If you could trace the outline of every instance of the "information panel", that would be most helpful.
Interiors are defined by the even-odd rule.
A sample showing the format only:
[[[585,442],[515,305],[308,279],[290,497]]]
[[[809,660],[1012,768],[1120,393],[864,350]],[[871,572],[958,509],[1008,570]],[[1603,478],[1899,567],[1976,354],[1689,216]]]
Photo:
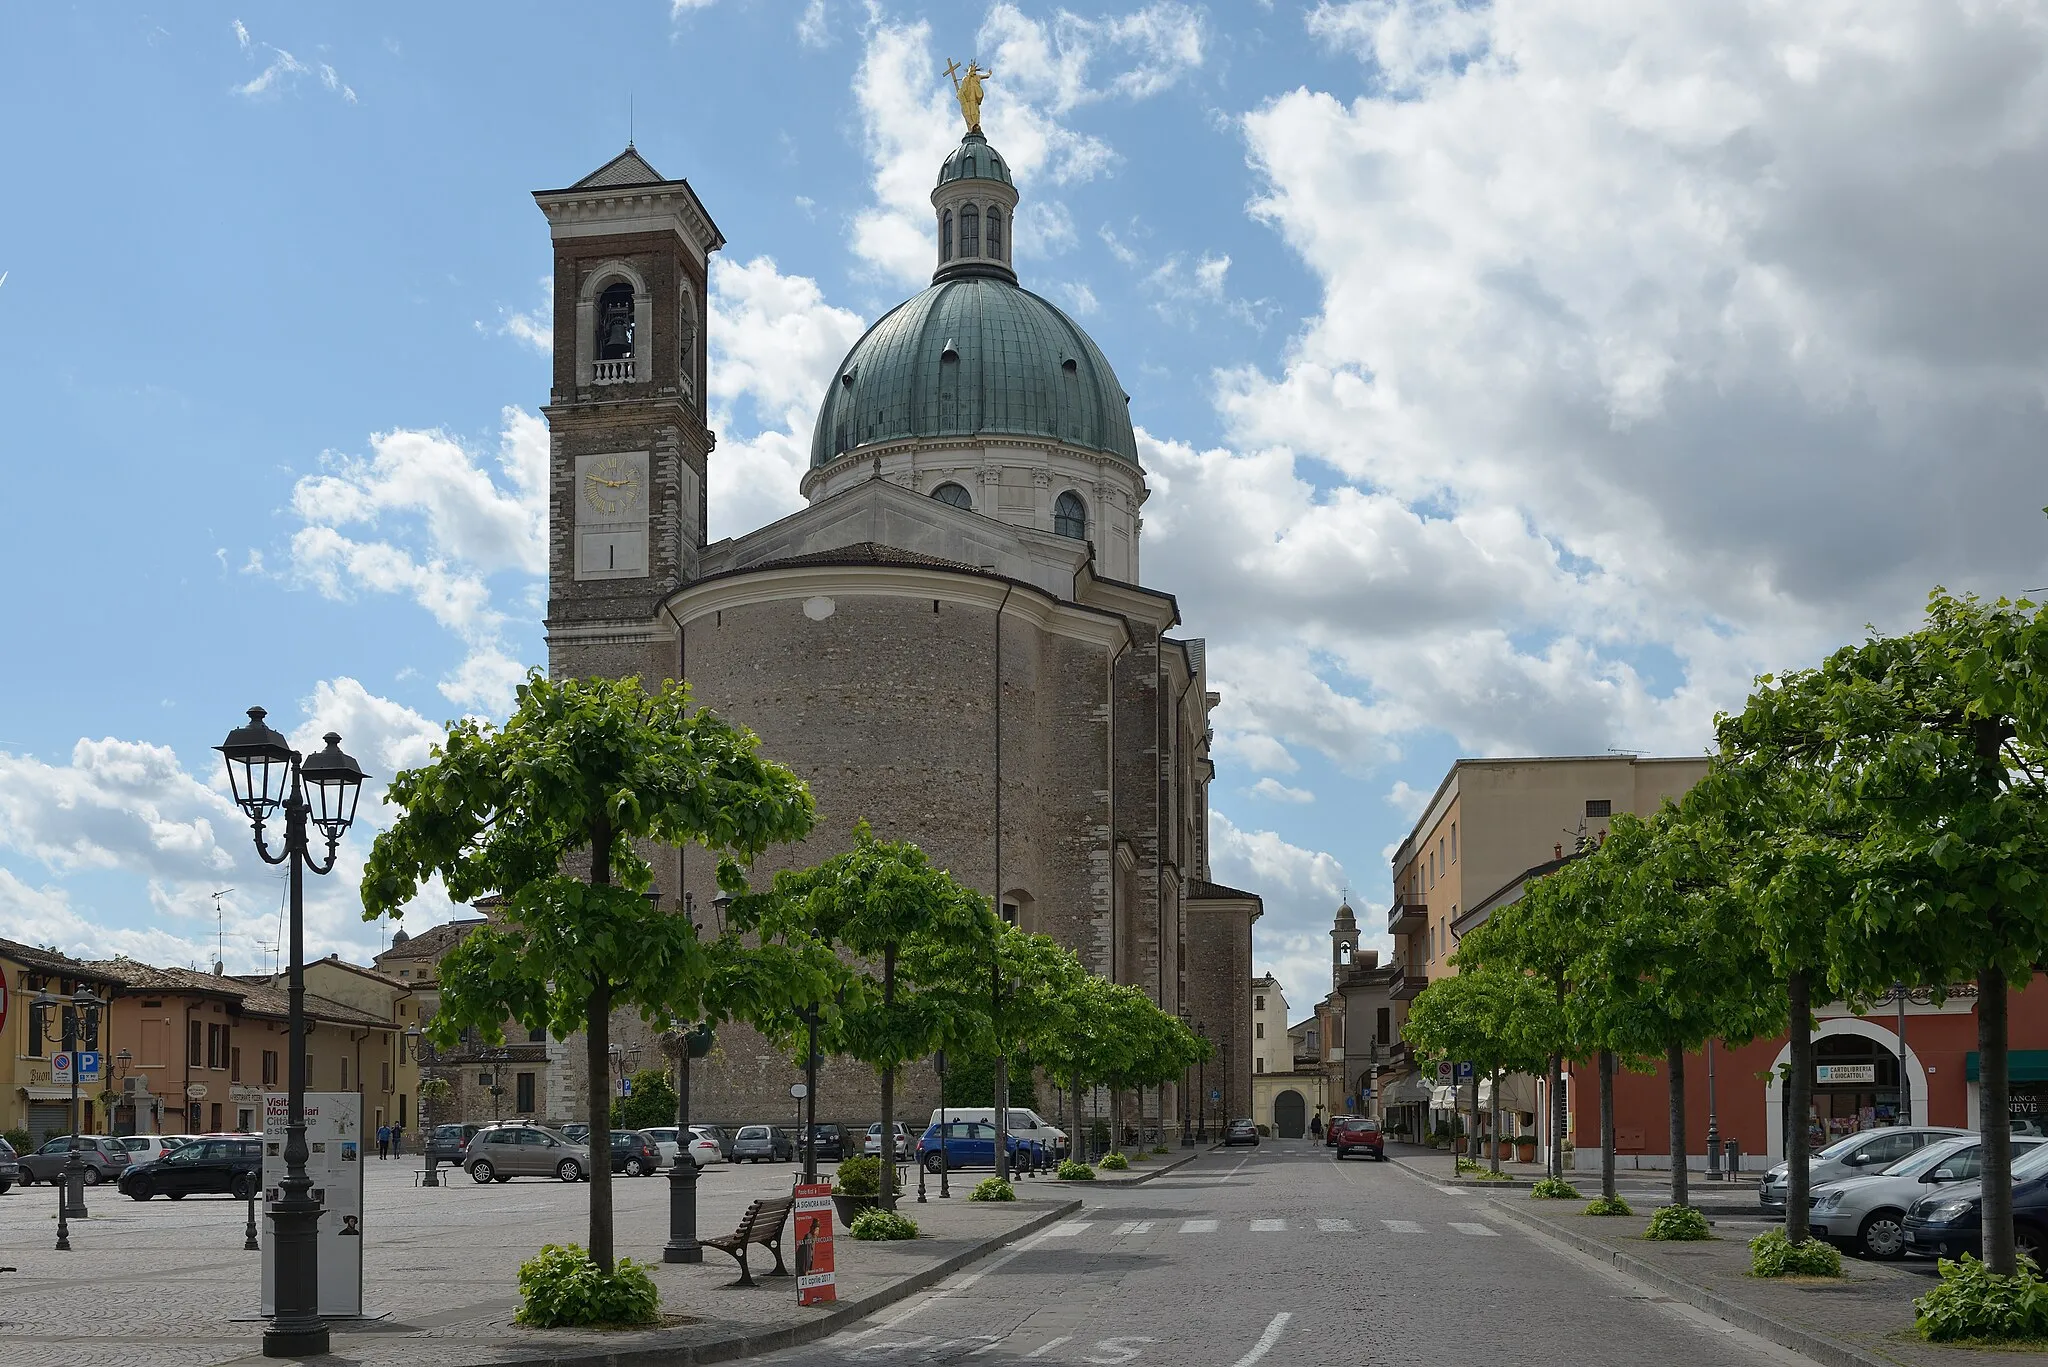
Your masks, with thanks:
[[[832,1189],[830,1183],[796,1184],[794,1208],[795,1265],[800,1306],[836,1302],[836,1280],[834,1254]]]
[[[364,1244],[360,1093],[308,1093],[304,1102],[312,1196],[323,1206],[318,1225],[318,1311],[322,1316],[351,1317],[362,1315],[363,1248]],[[275,1314],[275,1238],[271,1219],[286,1171],[285,1150],[289,1097],[279,1092],[264,1094],[264,1130],[263,1179],[266,1216],[263,1227],[262,1314]]]

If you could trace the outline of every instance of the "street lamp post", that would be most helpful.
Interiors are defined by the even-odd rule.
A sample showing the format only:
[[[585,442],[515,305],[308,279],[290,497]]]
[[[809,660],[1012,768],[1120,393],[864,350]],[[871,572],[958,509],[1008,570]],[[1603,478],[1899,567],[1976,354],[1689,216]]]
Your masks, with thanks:
[[[415,1059],[423,1078],[421,1112],[419,1119],[425,1168],[422,1186],[436,1188],[442,1185],[438,1176],[439,1159],[432,1149],[433,1124],[426,1113],[425,1082],[433,1080],[428,1071],[431,1066],[426,1052],[432,1047],[418,1025],[406,1029],[405,1035],[411,1042]]]
[[[1180,1091],[1180,1113],[1181,1147],[1186,1148],[1194,1148],[1196,1142],[1192,1123],[1193,1101],[1186,1086],[1186,1069],[1184,1068]],[[1189,1015],[1184,1005],[1177,1014],[1184,1028],[1189,1027],[1191,1023]]]
[[[814,1005],[807,1011],[807,1049],[803,1103],[804,1121],[804,1184],[809,1185],[817,1183],[816,1144],[816,1107],[818,1055],[817,1043],[818,1027],[818,1012]]]
[[[339,841],[352,823],[365,773],[339,746],[339,734],[327,732],[324,749],[306,758],[291,748],[284,736],[266,725],[264,708],[248,710],[248,725],[234,729],[218,749],[227,765],[234,799],[251,822],[256,849],[266,864],[287,864],[290,929],[288,996],[288,1103],[284,1177],[270,1216],[276,1239],[275,1315],[263,1338],[263,1355],[275,1357],[309,1356],[328,1352],[330,1334],[318,1311],[317,1230],[322,1205],[311,1194],[304,1108],[306,1085],[304,974],[304,871],[323,875],[335,868]],[[285,825],[284,848],[274,855],[265,838],[264,823],[282,810]],[[313,857],[308,825],[319,827],[328,848],[323,861]]]
[[[662,1253],[665,1263],[701,1263],[704,1256],[696,1235],[698,1166],[691,1148],[692,1137],[690,1127],[691,1087],[690,1060],[708,1055],[715,1041],[708,1023],[685,1027],[678,1022],[672,1024],[664,1042],[673,1041],[671,1050],[677,1060],[678,1086],[677,1132],[680,1152],[669,1174],[670,1235]]]
[[[1706,1138],[1707,1152],[1707,1163],[1706,1178],[1711,1181],[1719,1181],[1723,1179],[1720,1144],[1716,1107],[1716,1086],[1714,1041],[1710,1038],[1706,1044],[1707,1090],[1707,1105],[1708,1109]]]
[[[41,1040],[58,1043],[68,1060],[71,1083],[69,1106],[70,1127],[65,1164],[58,1183],[59,1207],[55,1251],[71,1251],[68,1220],[88,1218],[84,1197],[84,1167],[79,1144],[82,1122],[79,1112],[77,1045],[81,1033],[97,1042],[99,1007],[104,1004],[86,987],[81,987],[65,1004],[44,989],[32,1002],[32,1029]],[[50,1032],[50,1014],[62,1008],[64,1012],[55,1035]]]
[[[943,1199],[950,1199],[949,1178],[950,1169],[949,1152],[947,1144],[948,1129],[947,1104],[945,1094],[945,1081],[948,1061],[945,1052],[941,1050],[935,1053],[933,1062],[940,1086],[940,1118],[939,1135],[940,1157],[940,1185],[939,1196]]]
[[[1207,1091],[1206,1084],[1206,1052],[1198,1066],[1198,1103],[1197,1140],[1201,1143],[1207,1143],[1206,1118]],[[1206,1025],[1198,1021],[1195,1028],[1198,1036],[1206,1042],[1207,1038]]]

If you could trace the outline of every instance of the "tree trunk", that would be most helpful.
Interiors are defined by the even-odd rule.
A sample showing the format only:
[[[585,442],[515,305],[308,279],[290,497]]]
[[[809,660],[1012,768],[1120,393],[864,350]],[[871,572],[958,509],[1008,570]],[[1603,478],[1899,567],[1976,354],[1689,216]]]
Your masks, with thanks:
[[[1073,1079],[1073,1129],[1070,1137],[1069,1160],[1085,1162],[1085,1131],[1082,1113],[1084,1089],[1083,1079],[1077,1071]]]
[[[1009,1148],[1007,1055],[998,1052],[995,1061],[992,1099],[996,1109],[996,1175],[1004,1180],[1011,1180]]]
[[[1808,1120],[1813,1075],[1809,978],[1804,971],[1796,971],[1788,976],[1788,1021],[1791,1074],[1786,1087],[1787,1100],[1785,1154],[1787,1169],[1786,1208],[1786,1237],[1795,1244],[1810,1238],[1808,1216],[1810,1138]]]
[[[1615,1057],[1612,1050],[1602,1048],[1598,1054],[1599,1098],[1602,1145],[1601,1186],[1603,1198],[1611,1201],[1617,1198],[1616,1165],[1616,1141],[1614,1107]]]
[[[1501,1171],[1500,1148],[1500,1100],[1501,1070],[1497,1067],[1493,1070],[1491,1083],[1489,1138],[1488,1147],[1492,1172],[1497,1174]]]
[[[893,1066],[881,1071],[880,1120],[880,1208],[892,1211],[896,1208],[894,1118],[894,1090],[896,1071]],[[883,1004],[885,1018],[893,1007],[897,950],[894,943],[884,945],[883,958]]]
[[[1562,1054],[1552,1053],[1549,1067],[1546,1127],[1548,1131],[1548,1176],[1563,1179],[1562,1147],[1564,1128],[1564,1110],[1561,1093],[1562,1085]]]
[[[1667,1046],[1667,1066],[1669,1090],[1669,1121],[1671,1169],[1671,1204],[1677,1206],[1689,1205],[1687,1154],[1687,1136],[1685,1094],[1685,1055],[1681,1046]]]
[[[1984,1264],[1994,1275],[2010,1275],[2016,1270],[2016,1251],[2012,1212],[2010,1090],[2008,1043],[2008,984],[2003,970],[1988,966],[1979,975],[1978,1019],[1980,1068],[1979,1131],[1982,1137],[1981,1227]]]
[[[608,983],[596,986],[589,999],[585,1029],[588,1078],[589,1168],[588,1255],[608,1275],[614,1266],[614,1230],[610,1157],[609,1107],[610,1103],[609,1026],[611,995]]]
[[[1469,1094],[1470,1098],[1467,1149],[1476,1166],[1481,1138],[1480,1134],[1478,1093],[1480,1079],[1476,1065],[1472,1070]]]

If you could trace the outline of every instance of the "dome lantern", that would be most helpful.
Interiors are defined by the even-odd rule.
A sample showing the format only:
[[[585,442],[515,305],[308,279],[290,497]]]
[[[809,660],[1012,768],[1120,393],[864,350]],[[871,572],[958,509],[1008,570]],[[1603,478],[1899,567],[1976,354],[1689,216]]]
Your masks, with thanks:
[[[1015,209],[1019,198],[1004,160],[977,128],[969,132],[942,165],[938,182],[931,195],[935,216],[937,259],[934,282],[978,276],[994,277],[1015,285],[1017,279],[1011,264],[1015,235]]]

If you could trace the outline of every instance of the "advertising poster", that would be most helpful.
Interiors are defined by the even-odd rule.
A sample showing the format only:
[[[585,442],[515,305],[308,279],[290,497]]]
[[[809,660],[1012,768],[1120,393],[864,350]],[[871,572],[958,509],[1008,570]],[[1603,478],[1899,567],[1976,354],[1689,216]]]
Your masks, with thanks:
[[[795,1200],[793,1209],[796,1271],[800,1305],[812,1305],[837,1301],[832,1227],[834,1211],[830,1183],[799,1184],[794,1188]]]
[[[317,1243],[319,1313],[324,1316],[351,1317],[361,1316],[364,1256],[361,1097],[357,1092],[306,1093],[304,1103],[311,1196],[321,1204]],[[263,1128],[263,1195],[267,1216],[281,1196],[281,1183],[286,1173],[285,1150],[289,1097],[279,1092],[264,1095]],[[271,1219],[263,1221],[262,1314],[275,1313],[275,1239]]]

